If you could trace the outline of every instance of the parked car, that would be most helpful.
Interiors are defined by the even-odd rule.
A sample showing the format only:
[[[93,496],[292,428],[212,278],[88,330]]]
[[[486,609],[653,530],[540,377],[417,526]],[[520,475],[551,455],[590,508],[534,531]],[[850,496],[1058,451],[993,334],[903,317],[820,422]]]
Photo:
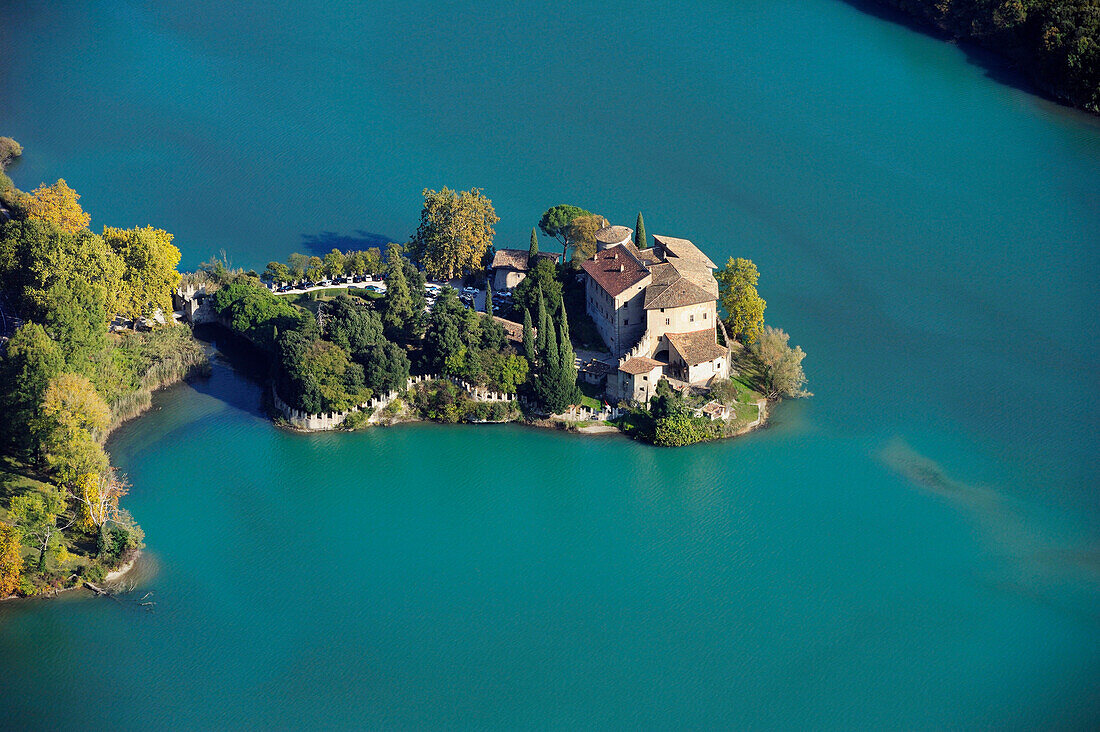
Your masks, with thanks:
[[[470,295],[475,295],[479,292],[478,288],[468,286],[463,289],[463,292]]]

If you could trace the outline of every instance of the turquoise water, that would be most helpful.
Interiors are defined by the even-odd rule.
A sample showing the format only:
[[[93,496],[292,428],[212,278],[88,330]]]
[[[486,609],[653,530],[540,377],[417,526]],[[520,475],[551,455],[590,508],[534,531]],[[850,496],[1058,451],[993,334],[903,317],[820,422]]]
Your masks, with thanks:
[[[22,141],[29,154],[11,173],[23,189],[63,175],[80,192],[95,226],[155,223],[174,232],[190,266],[225,248],[236,263],[256,267],[296,249],[405,238],[415,226],[422,186],[484,187],[499,213],[498,243],[522,242],[547,205],[572,201],[629,225],[640,207],[651,232],[690,237],[717,259],[747,255],[759,264],[769,317],[807,350],[814,399],[780,406],[773,428],[742,440],[673,451],[515,428],[408,427],[351,435],[298,436],[275,431],[258,411],[258,387],[221,365],[210,379],[160,395],[156,410],[115,434],[109,449],[136,485],[127,503],[148,534],[140,594],[154,592],[155,613],[100,599],[8,604],[0,611],[0,696],[11,727],[432,726],[1095,727],[1100,716],[1100,514],[1097,498],[1097,283],[1100,234],[1100,124],[1003,83],[959,49],[834,0],[758,1],[653,9],[630,5],[403,4],[402,8],[196,2],[177,12],[133,3],[19,4],[0,27],[0,132]]]

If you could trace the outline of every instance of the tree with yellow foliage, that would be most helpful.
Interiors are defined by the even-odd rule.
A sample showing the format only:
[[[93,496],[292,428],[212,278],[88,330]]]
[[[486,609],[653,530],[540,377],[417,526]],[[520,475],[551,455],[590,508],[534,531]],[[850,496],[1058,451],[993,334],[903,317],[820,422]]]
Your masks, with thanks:
[[[75,233],[87,227],[90,221],[90,215],[83,211],[78,202],[80,195],[67,185],[63,178],[51,186],[41,185],[29,194],[24,195],[20,203],[29,218],[51,221],[63,231],[70,233]]]
[[[110,419],[109,408],[87,378],[79,374],[63,373],[51,380],[46,389],[39,414],[33,422],[32,428],[40,441],[40,449],[61,485],[72,485],[86,473],[103,473],[108,467],[107,455],[95,437],[106,429]]]
[[[105,227],[102,237],[111,250],[117,254],[123,265],[121,283],[115,304],[117,312],[133,320],[136,328],[137,320],[153,315],[158,308],[168,314],[171,310],[171,293],[181,280],[177,267],[181,258],[181,251],[172,244],[173,235],[165,231],[151,227],[124,229]]]
[[[42,418],[49,420],[58,427],[74,430],[82,429],[94,434],[103,433],[110,420],[110,410],[89,379],[82,375],[70,373],[62,373],[50,381],[44,394],[40,412]]]
[[[451,279],[465,272],[482,269],[484,256],[492,245],[495,232],[493,227],[499,220],[489,199],[484,196],[481,189],[457,192],[444,187],[441,191],[423,189],[424,202],[418,228],[409,249],[431,279]]]
[[[13,593],[19,585],[23,565],[20,536],[16,528],[7,524],[0,523],[0,598],[4,598]]]
[[[595,234],[601,229],[609,225],[608,220],[602,216],[591,214],[577,217],[565,227],[566,235],[571,253],[570,261],[576,266],[581,262],[594,256],[597,249]]]
[[[115,468],[110,468],[101,474],[89,473],[81,477],[74,492],[79,507],[78,526],[88,532],[101,531],[108,522],[116,522],[120,521],[119,499],[128,493],[129,484],[119,476]]]

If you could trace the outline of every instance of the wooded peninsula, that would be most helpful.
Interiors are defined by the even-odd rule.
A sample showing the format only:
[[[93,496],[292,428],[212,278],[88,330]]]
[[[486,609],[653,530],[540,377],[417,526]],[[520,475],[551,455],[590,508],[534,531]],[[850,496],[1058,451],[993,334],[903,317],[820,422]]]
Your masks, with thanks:
[[[8,416],[0,429],[0,597],[48,593],[83,584],[94,586],[143,547],[143,531],[119,503],[129,486],[102,446],[113,427],[149,407],[153,389],[210,372],[205,346],[192,328],[225,330],[263,362],[270,411],[279,423],[298,429],[353,429],[423,420],[451,423],[515,422],[582,432],[620,432],[656,445],[680,446],[742,434],[767,423],[768,403],[806,395],[802,349],[790,346],[787,334],[765,323],[756,265],[734,257],[719,268],[689,240],[647,233],[640,212],[632,230],[574,205],[554,205],[542,215],[525,248],[496,247],[493,203],[480,191],[424,190],[419,225],[409,241],[364,250],[292,255],[260,272],[232,267],[223,255],[184,275],[177,271],[181,256],[170,233],[152,227],[91,231],[77,194],[62,179],[24,194],[4,174],[0,181],[0,369],[4,381],[0,401]],[[6,168],[23,150],[11,138],[0,138],[0,167]],[[540,251],[547,239],[558,251]]]

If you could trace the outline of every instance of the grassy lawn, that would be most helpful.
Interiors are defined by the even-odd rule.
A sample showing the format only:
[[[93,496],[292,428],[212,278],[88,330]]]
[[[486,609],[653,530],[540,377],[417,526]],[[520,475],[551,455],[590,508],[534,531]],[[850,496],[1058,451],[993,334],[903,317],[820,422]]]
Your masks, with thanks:
[[[759,410],[755,403],[738,403],[734,405],[736,420],[748,423],[755,421],[759,416]]]
[[[599,386],[590,384],[582,380],[578,382],[582,395],[581,404],[595,411],[599,411],[602,407],[603,403],[602,399],[604,390]]]
[[[352,297],[359,297],[369,301],[384,298],[383,293],[377,293],[361,288],[327,288],[329,289],[318,290],[286,296],[287,300],[292,304],[302,307],[316,314],[321,303],[333,300],[340,295],[348,295]]]
[[[11,497],[35,490],[46,492],[47,484],[30,477],[25,473],[34,473],[12,457],[0,456],[0,520],[7,521],[8,517],[7,506]]]

